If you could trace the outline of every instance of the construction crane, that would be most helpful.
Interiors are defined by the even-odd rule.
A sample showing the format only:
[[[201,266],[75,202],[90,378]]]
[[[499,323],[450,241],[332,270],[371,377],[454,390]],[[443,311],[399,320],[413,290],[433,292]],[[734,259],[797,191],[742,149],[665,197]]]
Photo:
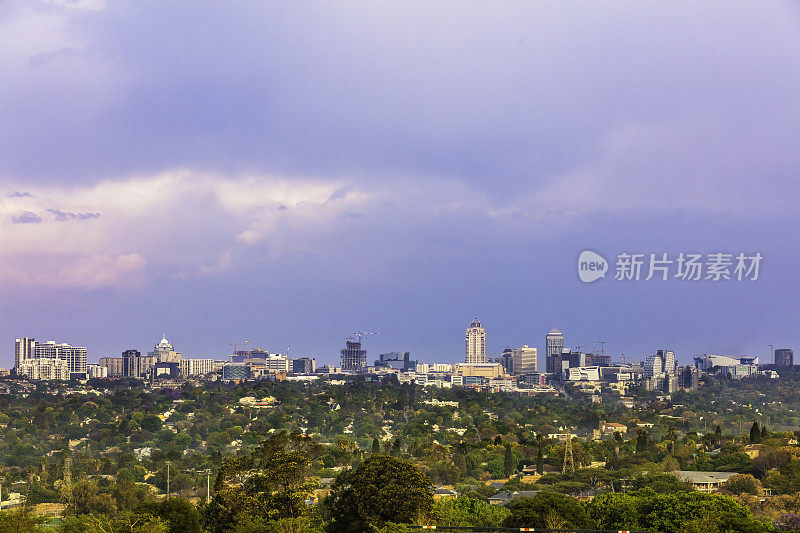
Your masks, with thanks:
[[[357,339],[359,343],[360,342],[361,342],[363,337],[365,336],[374,335],[381,335],[384,333],[382,332],[371,332],[357,331],[352,334],[354,335],[348,338],[353,339]]]
[[[594,345],[599,344],[600,344],[601,348],[601,355],[604,355],[604,351],[605,345],[607,341],[601,340],[597,341],[592,341],[582,345],[578,345],[574,348],[579,351],[583,348]]]

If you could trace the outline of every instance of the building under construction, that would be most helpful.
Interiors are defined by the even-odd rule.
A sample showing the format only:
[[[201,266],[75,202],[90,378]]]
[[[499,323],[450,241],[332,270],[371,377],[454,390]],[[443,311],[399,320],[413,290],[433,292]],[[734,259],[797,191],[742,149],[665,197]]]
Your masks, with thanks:
[[[362,371],[366,366],[366,350],[362,349],[361,338],[356,339],[354,338],[346,340],[346,348],[340,351],[341,357],[341,367],[343,371]]]

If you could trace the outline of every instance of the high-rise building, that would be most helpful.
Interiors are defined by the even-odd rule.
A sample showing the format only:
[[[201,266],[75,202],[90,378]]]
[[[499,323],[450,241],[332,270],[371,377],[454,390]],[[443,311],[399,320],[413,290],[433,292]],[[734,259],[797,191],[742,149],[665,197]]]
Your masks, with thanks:
[[[184,377],[191,377],[204,376],[214,371],[214,359],[201,359],[183,358],[179,363],[180,375]]]
[[[366,366],[366,359],[367,351],[362,349],[362,345],[360,340],[346,340],[346,348],[340,351],[341,361],[341,368],[345,371],[362,371]]]
[[[511,354],[513,362],[512,367],[513,374],[518,375],[532,374],[537,372],[537,349],[523,344],[522,346],[511,350]]]
[[[676,373],[677,362],[676,361],[674,351],[662,349],[657,351],[657,355],[662,358],[663,364],[662,368],[665,374],[672,375]]]
[[[34,338],[19,338],[15,340],[15,368],[19,373],[20,365],[25,361],[34,357],[36,343]]]
[[[500,362],[504,369],[506,373],[510,374],[514,374],[514,365],[513,350],[510,348],[505,348],[501,354],[498,362]]]
[[[107,373],[108,377],[117,378],[125,376],[124,372],[123,357],[104,357],[99,359],[99,365],[108,368]]]
[[[42,343],[36,342],[34,338],[15,339],[15,362],[17,375],[26,376],[32,379],[59,379],[86,378],[86,355],[87,351],[85,347],[75,347],[65,343],[57,343],[53,340]],[[66,366],[67,378],[61,377],[61,365],[54,362],[63,362]],[[59,367],[55,370],[44,370],[43,365],[54,368]],[[31,372],[41,376],[37,378],[32,377]],[[37,362],[51,362],[51,365]],[[25,363],[30,363],[34,366],[25,366]],[[59,376],[57,377],[40,377],[42,376]]]
[[[127,350],[122,353],[123,363],[123,372],[125,377],[147,377],[158,361],[158,357],[152,353],[144,356],[137,350]]]
[[[141,352],[133,349],[122,351],[123,369],[123,377],[138,377],[137,367],[139,366],[139,360],[141,357]]]
[[[546,373],[556,373],[561,372],[560,365],[556,363],[560,359],[564,345],[564,334],[559,330],[553,327],[546,336]]]
[[[303,357],[301,358],[297,358],[292,360],[292,373],[297,374],[312,374],[316,371],[315,362],[315,358]]]
[[[475,318],[466,332],[466,340],[465,363],[486,363],[486,333],[480,322]]]
[[[774,362],[775,366],[782,367],[789,367],[793,366],[793,350],[788,348],[781,349],[775,349],[774,354]]]
[[[663,363],[663,359],[659,356],[655,354],[651,354],[645,359],[643,367],[644,369],[644,376],[648,378],[654,377],[656,378],[663,377],[664,371]]]

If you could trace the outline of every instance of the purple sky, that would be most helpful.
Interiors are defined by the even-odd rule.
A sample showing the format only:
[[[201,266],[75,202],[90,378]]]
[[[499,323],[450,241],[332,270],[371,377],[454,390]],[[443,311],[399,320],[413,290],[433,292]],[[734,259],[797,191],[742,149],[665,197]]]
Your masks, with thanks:
[[[186,356],[223,356],[247,338],[253,345],[334,362],[346,336],[359,329],[385,332],[365,342],[371,358],[382,351],[409,351],[421,360],[454,362],[463,358],[465,328],[475,316],[485,324],[490,355],[520,343],[544,349],[544,334],[555,325],[564,331],[569,347],[605,339],[607,351],[637,360],[661,347],[673,348],[682,362],[703,353],[768,355],[768,344],[799,348],[800,230],[800,9],[793,3],[399,2],[394,3],[34,1],[0,3],[0,347],[0,365],[11,365],[14,338],[25,335],[86,345],[90,361],[131,348],[148,349],[165,333]],[[618,252],[762,252],[761,278],[754,282],[621,282],[608,278],[589,285],[577,279],[576,256],[588,247],[613,260]]]

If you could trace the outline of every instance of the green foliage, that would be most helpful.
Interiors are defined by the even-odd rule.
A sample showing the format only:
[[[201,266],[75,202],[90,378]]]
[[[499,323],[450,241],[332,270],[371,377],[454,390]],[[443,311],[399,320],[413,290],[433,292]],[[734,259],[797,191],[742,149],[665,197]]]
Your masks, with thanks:
[[[760,482],[751,475],[749,474],[737,474],[732,476],[720,487],[726,492],[737,495],[744,494],[758,495],[763,492]]]
[[[47,530],[42,527],[45,521],[43,517],[36,516],[24,508],[18,508],[14,510],[0,512],[0,533],[43,533]]]
[[[167,524],[167,533],[201,533],[202,529],[200,523],[200,515],[196,507],[190,502],[181,498],[172,498],[156,503],[154,502],[141,505],[137,510],[141,513],[149,514],[159,518]]]
[[[230,528],[244,517],[261,518],[268,521],[299,517],[306,511],[305,500],[311,493],[312,485],[307,479],[307,472],[312,460],[319,456],[320,448],[312,439],[304,435],[279,432],[270,437],[249,454],[237,459],[224,459],[215,483],[216,496],[213,501],[203,509],[202,520],[206,529],[215,532]]]
[[[600,529],[630,530],[634,529],[668,533],[688,531],[702,531],[706,533],[715,531],[724,532],[731,531],[755,533],[770,531],[767,527],[753,518],[749,509],[738,503],[730,497],[693,492],[681,492],[669,494],[657,494],[649,489],[632,494],[614,494],[608,493],[597,496],[587,506],[588,513]]]
[[[343,472],[336,480],[329,495],[324,502],[330,521],[328,528],[329,532],[359,532],[369,527],[383,527],[387,522],[404,523],[418,523],[430,514],[433,502],[433,488],[427,475],[423,474],[418,467],[408,460],[388,456],[372,455],[354,470]]]
[[[160,519],[145,513],[124,512],[114,516],[93,514],[64,518],[58,530],[62,533],[168,533],[168,525]]]
[[[464,527],[496,527],[500,524],[510,515],[510,511],[505,507],[492,505],[483,500],[463,496],[437,500],[433,504],[431,519],[437,526]]]
[[[750,444],[761,443],[761,432],[758,423],[754,421],[751,427],[750,432]]]
[[[572,528],[577,529],[593,528],[593,523],[583,506],[577,499],[563,494],[545,491],[528,498],[518,498],[505,505],[510,514],[503,522],[503,527],[526,527],[560,529]]]

